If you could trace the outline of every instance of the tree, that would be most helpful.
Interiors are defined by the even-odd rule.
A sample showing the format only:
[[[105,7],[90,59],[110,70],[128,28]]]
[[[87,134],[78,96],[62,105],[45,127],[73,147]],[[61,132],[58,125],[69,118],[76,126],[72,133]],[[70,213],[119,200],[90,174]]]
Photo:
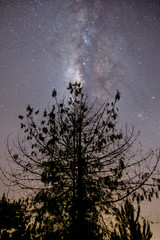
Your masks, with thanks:
[[[14,200],[15,201],[9,201],[11,200],[7,199],[5,195],[3,195],[0,201],[0,239],[3,240],[13,240],[11,239],[27,240],[31,239],[30,236],[30,232],[28,226],[29,226],[30,218],[31,220],[30,214],[27,213],[27,202],[19,200],[18,201]]]
[[[9,173],[2,172],[7,179],[12,181],[13,184],[25,189],[34,191],[34,204],[38,208],[36,222],[39,233],[44,239],[48,231],[43,234],[43,230],[46,225],[43,220],[44,218],[48,225],[52,223],[50,227],[51,233],[49,239],[53,238],[58,239],[102,239],[105,235],[105,227],[103,215],[111,212],[116,203],[131,195],[139,201],[145,198],[150,200],[153,195],[158,193],[158,186],[157,179],[152,177],[158,165],[159,157],[153,158],[153,150],[145,154],[140,151],[134,151],[134,147],[138,136],[134,134],[134,129],[118,130],[118,110],[115,103],[120,99],[120,95],[118,91],[113,102],[110,103],[106,102],[100,104],[95,100],[94,102],[89,99],[87,95],[83,93],[83,89],[80,83],[70,83],[68,88],[69,94],[59,103],[55,89],[52,94],[54,103],[49,110],[45,109],[41,118],[39,116],[39,112],[28,106],[26,118],[20,114],[21,126],[25,136],[19,135],[13,149],[8,143],[9,156],[12,161],[11,169]]]
[[[140,211],[140,206],[138,206],[137,212],[135,209],[133,205],[129,200],[126,200],[123,207],[122,205],[120,210],[116,208],[114,209],[114,213],[116,217],[116,223],[114,228],[113,231],[110,232],[110,239],[113,240],[149,240],[152,238],[152,234],[151,232],[149,223],[145,220],[143,220],[142,227],[139,221]],[[136,211],[136,216],[135,214]]]

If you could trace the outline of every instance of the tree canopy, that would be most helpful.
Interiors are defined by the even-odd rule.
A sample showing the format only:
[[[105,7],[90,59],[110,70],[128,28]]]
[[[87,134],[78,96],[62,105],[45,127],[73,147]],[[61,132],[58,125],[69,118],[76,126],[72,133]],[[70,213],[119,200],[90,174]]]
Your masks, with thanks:
[[[18,239],[25,240],[30,239],[30,237],[31,233],[29,228],[31,217],[31,216],[28,212],[27,207],[28,209],[27,201],[17,200],[12,201],[8,200],[4,194],[0,200],[0,239],[3,240],[13,240]]]
[[[136,142],[138,135],[136,135],[133,128],[120,129],[118,122],[118,111],[116,104],[120,97],[120,93],[117,91],[114,101],[110,102],[99,103],[98,100],[92,100],[84,93],[81,83],[69,83],[68,89],[68,93],[61,102],[58,99],[56,90],[52,91],[53,104],[49,109],[45,109],[40,118],[40,110],[36,110],[29,105],[26,110],[26,116],[20,115],[22,134],[19,135],[13,147],[8,143],[9,157],[12,163],[10,172],[4,174],[6,179],[11,180],[11,183],[23,189],[33,191],[33,200],[35,211],[37,228],[39,228],[39,236],[43,235],[44,239],[92,239],[103,239],[107,233],[104,216],[112,212],[117,202],[121,201],[129,197],[135,199],[139,202],[145,199],[151,200],[154,195],[158,196],[159,180],[153,176],[157,167],[159,160],[159,156],[155,157],[153,151],[144,153],[140,150],[135,150]],[[40,230],[47,226],[46,234]],[[44,237],[50,234],[48,238]]]

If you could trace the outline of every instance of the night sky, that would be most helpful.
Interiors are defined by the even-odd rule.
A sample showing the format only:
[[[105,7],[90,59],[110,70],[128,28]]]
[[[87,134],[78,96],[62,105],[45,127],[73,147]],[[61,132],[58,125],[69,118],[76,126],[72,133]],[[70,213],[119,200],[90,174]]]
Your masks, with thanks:
[[[0,0],[0,159],[1,165],[5,165],[6,140],[9,134],[12,138],[18,134],[20,127],[20,123],[18,119],[18,114],[24,114],[27,105],[29,104],[37,109],[44,109],[51,101],[51,93],[53,88],[57,89],[59,95],[63,97],[66,87],[70,81],[81,81],[89,96],[106,99],[112,99],[115,94],[117,89],[121,92],[121,99],[119,104],[120,120],[121,126],[126,123],[134,125],[136,130],[141,130],[140,140],[144,149],[147,149],[151,147],[155,149],[160,146],[160,1],[156,0],[63,0]],[[159,200],[153,202],[147,213],[150,218],[154,221],[159,222],[159,224],[154,224],[152,228],[154,231],[156,240],[160,239],[160,205]],[[2,185],[0,193],[4,191]]]

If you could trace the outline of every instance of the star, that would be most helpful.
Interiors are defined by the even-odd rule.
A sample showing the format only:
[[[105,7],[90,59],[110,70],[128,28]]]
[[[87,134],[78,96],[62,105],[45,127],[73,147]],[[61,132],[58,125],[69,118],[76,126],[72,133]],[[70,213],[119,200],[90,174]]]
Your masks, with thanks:
[[[121,92],[121,98],[118,104],[119,111],[120,125],[127,123],[134,125],[135,129],[142,131],[141,140],[147,148],[159,148],[160,139],[159,128],[160,113],[159,109],[160,69],[159,65],[160,57],[159,41],[160,37],[160,1],[110,0],[83,0],[75,1],[69,0],[21,1],[13,0],[11,1],[1,1],[0,6],[0,21],[1,25],[0,44],[0,106],[1,110],[0,127],[1,136],[0,141],[1,149],[6,149],[5,140],[11,131],[19,132],[17,116],[25,111],[26,106],[29,104],[38,109],[44,109],[51,101],[51,93],[53,85],[60,97],[65,96],[67,84],[71,81],[78,81],[82,83],[87,93],[91,99],[96,98],[101,101],[109,101],[113,99],[117,89]],[[1,152],[1,159],[5,159],[5,154]]]

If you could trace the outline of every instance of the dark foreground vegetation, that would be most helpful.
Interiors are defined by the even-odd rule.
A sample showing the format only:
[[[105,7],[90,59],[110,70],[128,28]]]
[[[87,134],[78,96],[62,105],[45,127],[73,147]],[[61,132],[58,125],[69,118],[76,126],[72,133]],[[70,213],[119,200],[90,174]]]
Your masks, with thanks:
[[[158,193],[160,186],[160,182],[156,174],[158,169],[159,157],[151,151],[145,153],[141,150],[137,148],[137,135],[132,128],[119,129],[118,124],[118,110],[115,105],[120,98],[119,92],[117,91],[114,101],[101,103],[91,100],[83,91],[81,84],[76,82],[69,85],[67,94],[62,101],[59,101],[55,90],[52,92],[53,104],[48,110],[45,109],[41,117],[39,111],[35,111],[32,107],[28,106],[26,112],[26,116],[20,115],[21,125],[21,132],[13,145],[8,142],[8,158],[10,169],[9,171],[2,170],[3,176],[3,180],[10,186],[12,185],[28,192],[28,198],[21,201],[9,201],[4,195],[0,202],[0,213],[1,239],[6,239],[75,240],[89,239],[96,240],[121,240],[149,240],[152,236],[148,222],[139,218],[140,214],[140,203],[144,200],[151,200],[153,196],[158,197]],[[139,206],[134,208],[133,202]],[[113,224],[109,224],[111,219]]]

